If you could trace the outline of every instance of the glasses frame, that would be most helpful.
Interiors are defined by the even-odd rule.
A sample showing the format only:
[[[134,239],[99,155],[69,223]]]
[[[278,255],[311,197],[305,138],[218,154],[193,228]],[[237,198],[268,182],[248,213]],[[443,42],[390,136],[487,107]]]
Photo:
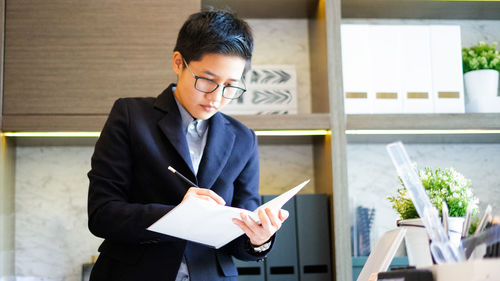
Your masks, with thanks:
[[[195,75],[188,65],[184,58],[182,58],[184,64],[195,80],[194,87],[197,90],[203,93],[212,93],[218,89],[221,85],[213,80]],[[227,99],[233,100],[237,99],[243,95],[247,90],[247,89],[235,86],[229,85],[224,85],[222,89],[222,96]],[[197,88],[197,84],[199,79],[205,80],[215,84],[217,86],[211,91],[204,91]],[[241,90],[241,94],[240,94],[235,97],[227,97],[224,95],[226,87],[227,88],[233,88],[239,90]],[[245,83],[243,79],[241,79],[241,81],[245,87],[246,87]]]

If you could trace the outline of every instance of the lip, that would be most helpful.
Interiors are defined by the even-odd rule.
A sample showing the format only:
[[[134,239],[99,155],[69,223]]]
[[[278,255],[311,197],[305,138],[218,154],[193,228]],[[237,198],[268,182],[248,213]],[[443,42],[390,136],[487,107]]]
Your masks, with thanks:
[[[204,110],[204,111],[208,112],[212,112],[217,110],[217,108],[213,106],[207,105],[201,105],[201,106]]]

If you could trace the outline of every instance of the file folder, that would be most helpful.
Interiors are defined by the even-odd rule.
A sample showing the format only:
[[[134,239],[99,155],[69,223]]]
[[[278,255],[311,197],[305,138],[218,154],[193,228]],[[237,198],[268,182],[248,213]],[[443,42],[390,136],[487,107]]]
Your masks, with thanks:
[[[332,281],[331,266],[331,261],[330,231],[328,199],[325,194],[304,194],[302,195],[297,195],[295,199],[296,206],[297,226],[298,249],[299,257],[299,274],[300,280],[317,281]]]
[[[401,37],[402,55],[402,67],[401,71],[402,75],[403,113],[433,113],[434,109],[432,95],[431,55],[430,44],[430,37],[429,26],[420,25],[418,26],[408,26],[402,27]]]
[[[401,91],[402,68],[401,61],[402,52],[401,41],[401,35],[402,30],[400,26],[376,25],[371,27],[369,38],[371,42],[372,54],[371,63],[373,75],[373,90],[375,93],[372,110],[373,113],[401,113],[403,110],[403,94]]]
[[[371,113],[372,109],[373,94],[372,87],[372,70],[371,63],[372,57],[371,48],[371,44],[369,40],[370,29],[370,25],[361,25],[341,24],[341,31],[342,59],[345,114]]]
[[[233,258],[233,261],[237,269],[238,273],[238,281],[266,281],[265,274],[264,262],[248,261],[243,261]]]
[[[297,244],[296,219],[295,206],[295,200],[290,200],[282,207],[289,212],[289,217],[282,225],[278,233],[272,250],[267,257],[265,264],[266,280],[269,281],[298,281],[299,279],[298,275]],[[268,196],[263,196],[263,202],[266,203],[277,196],[266,195]]]
[[[430,26],[430,32],[431,52],[432,64],[434,111],[436,113],[464,113],[465,109],[464,102],[464,95],[463,80],[460,26],[448,25],[450,26],[443,25],[441,26]]]

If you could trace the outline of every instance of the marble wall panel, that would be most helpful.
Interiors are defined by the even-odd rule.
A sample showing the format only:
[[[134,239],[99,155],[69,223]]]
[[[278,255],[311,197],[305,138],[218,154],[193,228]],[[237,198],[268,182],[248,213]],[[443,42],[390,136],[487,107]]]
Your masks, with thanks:
[[[266,19],[247,19],[254,33],[254,53],[252,61],[253,65],[295,65],[297,75],[298,109],[298,113],[311,113],[311,108],[310,92],[311,87],[310,83],[309,56],[308,27],[306,19],[276,19],[272,20]]]
[[[92,235],[87,228],[87,207],[88,181],[86,174],[90,168],[90,157],[94,148],[88,147],[17,147],[15,207],[16,211],[15,234],[15,273],[20,278],[46,278],[42,280],[63,280],[76,281],[81,279],[81,264],[91,262],[91,256],[97,254],[97,250],[100,240]]]
[[[385,145],[375,144],[350,144],[347,149],[349,190],[350,202],[351,207],[360,205],[376,209],[372,239],[374,240],[386,231],[394,228],[398,215],[392,208],[387,196],[394,195],[399,185],[396,171],[385,149]],[[500,211],[500,178],[497,171],[500,166],[500,144],[409,144],[405,146],[412,161],[422,168],[428,166],[434,168],[444,168],[453,167],[467,178],[471,180],[475,195],[480,199],[480,210],[484,211],[486,205],[491,204],[496,215]]]

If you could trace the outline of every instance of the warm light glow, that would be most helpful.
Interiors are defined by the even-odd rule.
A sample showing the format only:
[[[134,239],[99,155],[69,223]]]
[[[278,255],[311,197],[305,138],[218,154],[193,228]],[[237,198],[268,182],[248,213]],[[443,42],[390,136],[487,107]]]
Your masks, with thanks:
[[[317,129],[319,130],[256,130],[255,132],[257,136],[319,136],[330,135],[332,131],[328,130],[323,130]]]
[[[455,130],[451,129],[449,130],[346,130],[346,135],[442,135],[465,134],[500,134],[500,130],[483,130],[479,129],[461,130]]]
[[[6,132],[2,134],[6,137],[56,137],[99,137],[100,132]],[[255,132],[257,136],[319,136],[324,135],[331,134],[331,131],[327,130],[256,130]]]
[[[435,135],[484,134],[500,134],[500,130],[490,130],[476,129],[464,130],[466,129],[459,130],[455,130],[449,129],[451,130],[347,130],[345,131],[347,135]],[[83,137],[96,138],[100,136],[100,132],[4,132],[1,136],[8,137],[36,137],[40,138],[49,137],[47,138],[62,137],[70,138],[72,137],[81,138]],[[256,136],[323,136],[332,134],[332,130],[320,129],[314,130],[255,130]]]
[[[7,137],[60,137],[99,137],[100,133],[101,132],[4,132],[3,135]]]

